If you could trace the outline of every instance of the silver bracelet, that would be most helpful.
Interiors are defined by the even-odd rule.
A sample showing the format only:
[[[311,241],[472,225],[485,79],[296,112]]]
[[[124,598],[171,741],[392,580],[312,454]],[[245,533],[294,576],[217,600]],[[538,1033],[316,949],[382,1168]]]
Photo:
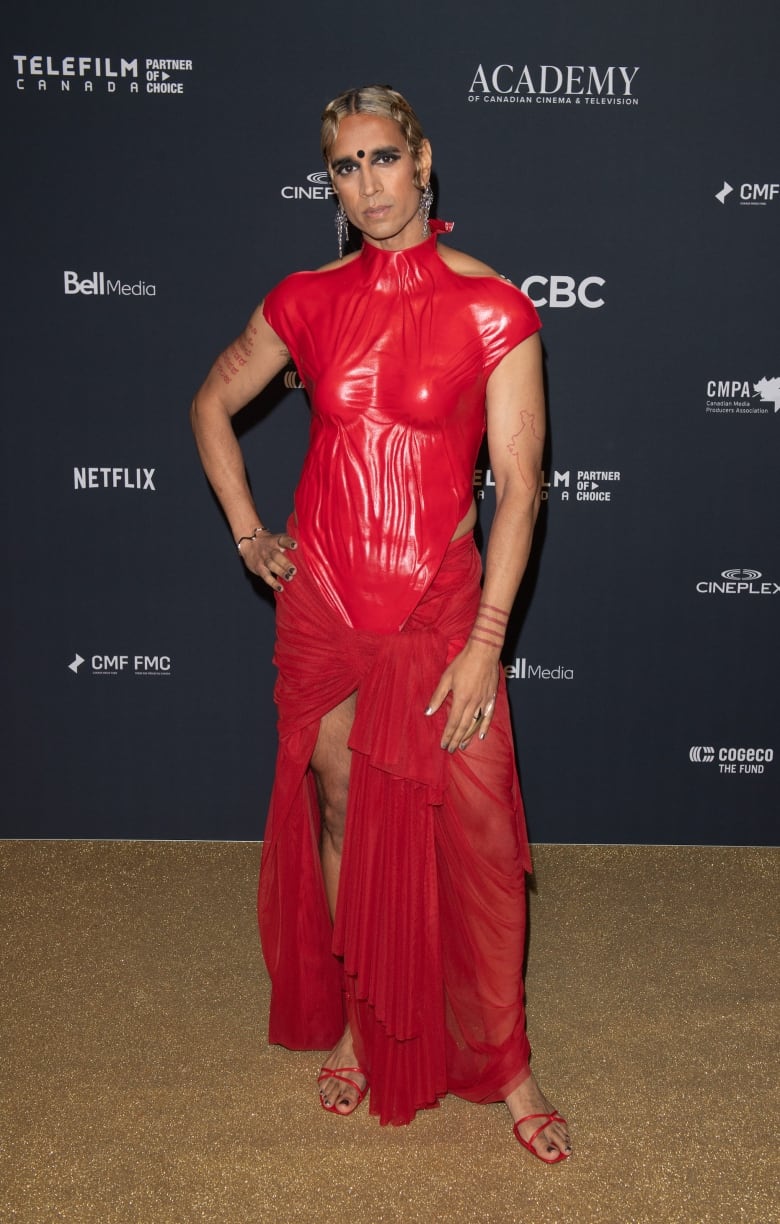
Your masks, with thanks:
[[[245,540],[252,541],[256,539],[258,533],[270,533],[269,529],[262,526],[257,526],[250,535],[241,536],[236,543],[237,551],[241,554],[240,544]]]

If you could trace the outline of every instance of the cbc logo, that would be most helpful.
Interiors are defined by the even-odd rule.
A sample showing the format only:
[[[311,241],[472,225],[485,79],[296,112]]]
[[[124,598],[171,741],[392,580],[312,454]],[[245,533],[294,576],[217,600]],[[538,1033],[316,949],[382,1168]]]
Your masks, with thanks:
[[[590,276],[583,279],[578,283],[570,276],[556,275],[548,277],[540,275],[531,275],[525,279],[520,287],[536,307],[547,306],[554,308],[570,308],[579,304],[589,309],[595,309],[605,306],[604,300],[597,291],[605,286],[605,280],[597,276]]]

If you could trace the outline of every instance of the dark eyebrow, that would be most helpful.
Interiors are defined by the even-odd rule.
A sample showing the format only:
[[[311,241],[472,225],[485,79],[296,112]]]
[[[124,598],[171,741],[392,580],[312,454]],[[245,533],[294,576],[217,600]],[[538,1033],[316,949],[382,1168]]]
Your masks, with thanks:
[[[386,146],[371,150],[368,157],[372,158],[379,155],[394,154],[399,154],[403,151],[397,146]],[[331,164],[333,171],[337,170],[343,166],[354,164],[354,158],[347,156],[334,160]]]

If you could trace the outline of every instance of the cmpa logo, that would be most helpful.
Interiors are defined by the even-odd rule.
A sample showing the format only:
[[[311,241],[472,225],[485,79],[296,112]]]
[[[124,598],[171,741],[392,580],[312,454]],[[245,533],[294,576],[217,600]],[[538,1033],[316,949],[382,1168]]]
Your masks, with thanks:
[[[519,68],[509,62],[487,67],[481,63],[477,67],[467,92],[468,103],[596,105],[605,106],[638,106],[638,99],[633,92],[639,67],[567,65],[542,64],[533,66],[526,64]]]
[[[774,595],[780,592],[780,584],[773,581],[760,581],[763,577],[762,572],[755,569],[745,567],[728,569],[720,573],[721,581],[701,581],[696,583],[696,591],[701,594],[720,595]]]
[[[119,85],[123,92],[137,95],[142,91],[149,95],[180,95],[184,93],[184,83],[171,77],[192,71],[193,63],[191,59],[145,57],[76,56],[26,55],[18,54],[12,56],[16,69],[16,87],[19,92],[47,93],[51,90],[63,94],[74,92],[85,94],[98,92],[114,94]]]
[[[541,275],[532,275],[525,278],[520,287],[522,292],[527,295],[535,307],[569,308],[581,305],[589,309],[602,308],[606,304],[597,291],[604,287],[606,281],[598,276],[588,276],[577,282],[573,277],[562,275],[545,276]]]
[[[282,187],[280,193],[283,199],[290,200],[296,199],[315,200],[323,200],[333,198],[334,194],[329,173],[325,170],[310,173],[306,177],[306,185],[287,185]]]
[[[714,415],[771,415],[770,408],[763,405],[771,405],[774,413],[780,412],[780,377],[763,377],[756,382],[743,379],[719,380],[712,379],[707,382],[705,412]]]
[[[149,655],[145,654],[105,654],[95,653],[90,658],[89,675],[105,677],[129,674],[140,677],[167,676],[172,675],[172,660],[170,655],[164,654]],[[77,651],[74,658],[67,666],[77,676],[81,667],[86,661]]]
[[[283,380],[285,388],[292,390],[305,390],[305,386],[296,369],[292,369],[284,372]]]
[[[725,179],[722,188],[713,196],[721,205],[725,205],[726,202],[736,190],[740,205],[755,206],[766,206],[780,197],[780,184],[776,183],[742,183],[737,190]]]

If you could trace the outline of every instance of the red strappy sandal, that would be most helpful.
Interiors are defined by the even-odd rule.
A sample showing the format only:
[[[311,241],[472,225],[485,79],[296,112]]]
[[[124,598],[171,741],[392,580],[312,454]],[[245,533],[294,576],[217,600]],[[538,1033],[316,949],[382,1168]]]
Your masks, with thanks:
[[[326,1111],[346,1117],[351,1115],[363,1101],[368,1091],[368,1080],[362,1068],[355,1066],[333,1068],[323,1067],[317,1078],[318,1085],[329,1078],[337,1079],[355,1089],[358,1094],[357,1100],[353,1108],[347,1111],[339,1110],[335,1104],[326,1104],[320,1091],[320,1103]],[[365,1079],[365,1087],[361,1089],[357,1082],[348,1076],[348,1072],[359,1073]]]
[[[567,1127],[567,1121],[555,1110],[548,1114],[536,1113],[527,1115],[521,1118],[514,1124],[513,1132],[518,1142],[527,1150],[545,1164],[553,1164],[567,1159],[572,1153],[559,1151],[553,1158],[548,1159],[539,1153],[533,1146],[535,1139],[553,1122],[558,1122]],[[543,1119],[541,1124],[528,1139],[523,1138],[519,1131],[521,1125],[534,1119]]]

